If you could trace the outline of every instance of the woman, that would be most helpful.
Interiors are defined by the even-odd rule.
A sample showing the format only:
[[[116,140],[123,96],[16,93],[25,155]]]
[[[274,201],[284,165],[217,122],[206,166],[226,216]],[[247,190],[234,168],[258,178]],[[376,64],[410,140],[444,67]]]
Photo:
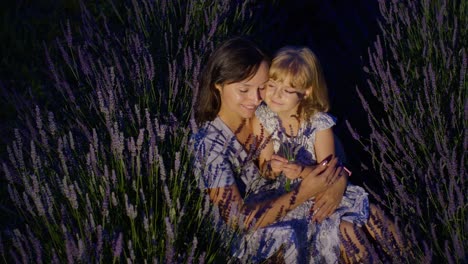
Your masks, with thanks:
[[[260,176],[256,160],[264,139],[253,137],[251,119],[261,101],[261,96],[268,80],[269,60],[257,46],[248,40],[240,38],[234,38],[225,42],[211,55],[203,72],[201,78],[196,118],[201,127],[194,137],[194,162],[196,175],[199,179],[199,186],[208,196],[214,207],[214,215],[219,215],[224,221],[222,225],[227,228],[239,228],[241,232],[239,237],[234,240],[234,256],[244,261],[257,262],[268,258],[280,250],[286,263],[305,263],[313,253],[307,239],[307,233],[315,225],[307,218],[297,219],[287,212],[299,210],[308,212],[311,206],[304,202],[322,192],[320,204],[339,203],[347,183],[347,177],[340,177],[343,171],[335,157],[316,166],[305,167],[300,176],[304,179],[289,192],[280,194],[267,192],[267,181]],[[331,187],[326,184],[331,179],[338,179]],[[321,215],[322,220],[328,215]]]

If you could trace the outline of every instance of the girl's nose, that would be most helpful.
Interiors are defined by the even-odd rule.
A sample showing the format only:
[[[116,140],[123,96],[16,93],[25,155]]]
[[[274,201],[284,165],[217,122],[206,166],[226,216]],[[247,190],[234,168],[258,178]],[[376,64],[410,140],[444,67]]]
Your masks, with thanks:
[[[277,88],[273,90],[273,96],[277,98],[281,98],[282,92],[282,90],[278,88]]]

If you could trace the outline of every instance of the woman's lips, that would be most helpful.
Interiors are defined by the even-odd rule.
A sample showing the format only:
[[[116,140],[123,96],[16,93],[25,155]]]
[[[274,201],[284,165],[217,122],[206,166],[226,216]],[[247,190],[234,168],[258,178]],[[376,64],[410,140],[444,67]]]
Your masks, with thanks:
[[[256,110],[257,106],[255,105],[241,105],[248,110],[252,111]]]

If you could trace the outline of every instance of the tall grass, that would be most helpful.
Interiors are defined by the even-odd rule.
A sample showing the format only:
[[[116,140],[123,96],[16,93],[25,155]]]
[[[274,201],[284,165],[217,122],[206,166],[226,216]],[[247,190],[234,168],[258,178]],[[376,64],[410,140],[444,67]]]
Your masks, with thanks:
[[[24,128],[14,130],[15,139],[8,147],[8,158],[1,161],[4,181],[7,185],[12,211],[10,215],[20,222],[2,230],[0,238],[0,254],[5,262],[67,263],[80,262],[126,262],[202,263],[229,258],[224,249],[218,247],[213,228],[204,222],[205,204],[194,183],[190,168],[188,141],[196,126],[190,115],[198,85],[197,78],[205,60],[219,40],[227,35],[246,34],[250,29],[249,19],[254,19],[254,1],[199,1],[134,0],[91,3],[81,1],[81,24],[77,33],[73,33],[69,21],[63,23],[64,37],[53,44],[43,43],[52,86],[48,86],[50,98],[47,108],[40,102],[33,106],[15,98],[25,124]]]
[[[466,169],[466,150],[468,146],[467,121],[466,44],[468,40],[466,27],[468,6],[466,1],[432,0],[417,1],[379,1],[382,18],[380,25],[381,34],[369,51],[369,61],[364,69],[368,74],[369,93],[361,87],[358,92],[367,115],[371,131],[369,138],[362,137],[348,125],[355,138],[361,142],[372,158],[372,163],[366,165],[377,172],[383,187],[382,191],[373,190],[374,196],[395,216],[407,237],[413,245],[416,257],[422,263],[462,263],[467,260],[468,236],[467,190]]]

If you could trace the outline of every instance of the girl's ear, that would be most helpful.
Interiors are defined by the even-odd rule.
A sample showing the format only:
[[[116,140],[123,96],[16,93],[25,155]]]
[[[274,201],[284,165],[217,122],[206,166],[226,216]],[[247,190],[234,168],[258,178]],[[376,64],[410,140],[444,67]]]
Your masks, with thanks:
[[[304,98],[307,98],[311,95],[312,91],[312,87],[309,87],[305,92],[304,94]]]

